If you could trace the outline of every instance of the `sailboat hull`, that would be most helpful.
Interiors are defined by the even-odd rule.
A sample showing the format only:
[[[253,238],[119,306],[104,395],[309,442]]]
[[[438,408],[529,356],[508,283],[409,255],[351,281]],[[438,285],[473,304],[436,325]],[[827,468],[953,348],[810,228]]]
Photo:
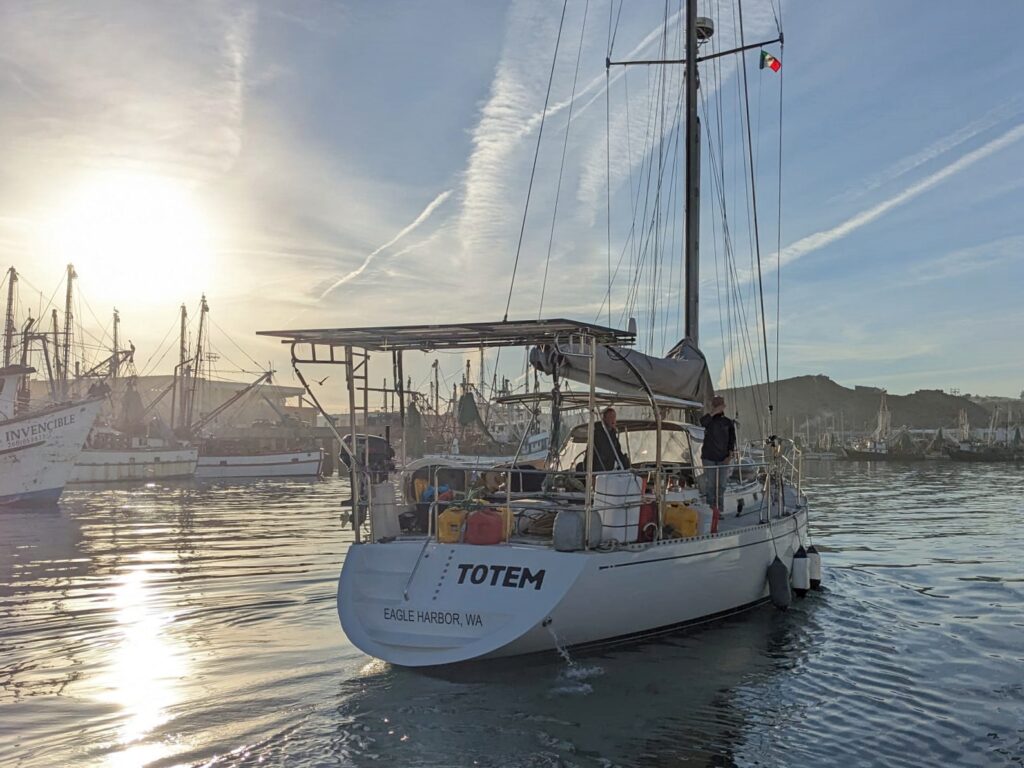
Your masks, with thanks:
[[[352,643],[370,655],[401,666],[428,666],[548,651],[560,647],[612,642],[633,636],[652,634],[738,612],[768,599],[767,568],[777,554],[787,565],[807,535],[806,507],[768,524],[737,525],[720,534],[641,545],[629,545],[616,550],[567,553],[536,545],[481,546],[405,540],[351,546],[345,561],[338,588],[338,605],[342,626]]]
[[[0,422],[0,506],[52,506],[60,497],[102,404],[101,398],[53,407]]]

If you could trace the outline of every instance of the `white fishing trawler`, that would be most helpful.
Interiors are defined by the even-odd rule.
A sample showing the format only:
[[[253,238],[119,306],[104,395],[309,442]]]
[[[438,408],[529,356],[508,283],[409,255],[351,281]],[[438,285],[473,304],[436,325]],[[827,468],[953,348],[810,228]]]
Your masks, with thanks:
[[[771,600],[784,609],[789,603],[791,587],[801,593],[820,583],[820,562],[808,536],[808,503],[802,491],[799,455],[792,443],[770,435],[763,440],[764,458],[733,469],[727,503],[714,510],[701,492],[700,430],[695,421],[713,394],[706,362],[698,347],[699,134],[696,62],[779,42],[781,38],[701,56],[700,47],[712,37],[714,22],[696,16],[696,0],[687,0],[685,88],[685,336],[663,359],[638,351],[636,331],[565,319],[376,327],[263,332],[289,343],[293,364],[304,386],[300,365],[343,364],[349,389],[351,428],[355,433],[357,394],[364,401],[370,355],[389,354],[400,372],[404,353],[526,347],[533,369],[547,378],[552,435],[559,435],[562,416],[575,408],[584,412],[561,446],[554,444],[542,469],[531,471],[516,462],[456,466],[423,460],[395,482],[386,464],[371,465],[365,452],[351,456],[353,497],[355,542],[346,553],[338,588],[338,609],[343,630],[355,646],[372,656],[402,666],[431,666],[610,642],[660,633],[734,614]],[[631,409],[619,434],[628,449],[611,471],[597,471],[598,442],[612,440],[601,415],[608,404]],[[681,64],[685,61],[611,62],[606,64]]]
[[[109,483],[191,478],[195,474],[199,456],[197,447],[167,444],[163,441],[144,438],[129,439],[124,447],[99,447],[93,444],[83,450],[75,464],[69,482],[74,483]],[[102,439],[103,433],[94,431],[89,440],[94,442]]]
[[[292,477],[318,477],[322,474],[324,455],[322,449],[298,449],[274,451],[252,450],[243,440],[219,439],[206,432],[221,416],[249,395],[259,395],[261,386],[271,381],[274,371],[265,371],[249,384],[209,411],[200,415],[197,408],[197,397],[204,382],[211,379],[208,370],[205,379],[203,373],[213,356],[206,347],[210,335],[208,325],[209,306],[205,294],[201,299],[195,351],[189,354],[186,329],[187,315],[185,306],[181,306],[181,326],[180,359],[175,371],[171,419],[177,434],[197,447],[198,453],[193,476],[205,480]]]
[[[103,402],[103,398],[89,398],[17,413],[17,392],[22,378],[36,371],[31,367],[16,365],[0,368],[0,506],[43,506],[55,504],[61,496],[95,419]]]
[[[324,454],[320,449],[308,451],[289,451],[281,452],[199,456],[194,475],[201,479],[239,478],[300,477],[317,477],[322,473]]]

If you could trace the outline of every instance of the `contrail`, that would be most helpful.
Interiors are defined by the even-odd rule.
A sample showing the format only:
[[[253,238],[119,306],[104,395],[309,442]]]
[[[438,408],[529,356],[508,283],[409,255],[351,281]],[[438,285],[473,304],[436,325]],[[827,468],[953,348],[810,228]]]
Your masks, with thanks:
[[[785,265],[848,235],[860,228],[872,222],[892,209],[912,199],[950,177],[979,161],[1010,145],[1024,137],[1024,123],[1008,131],[1001,136],[966,154],[948,165],[886,200],[850,218],[833,228],[809,235],[783,248],[780,255],[781,264]]]
[[[335,289],[358,276],[365,270],[376,256],[396,243],[424,223],[432,214],[451,194],[453,190],[446,190],[438,195],[435,199],[428,204],[415,220],[398,232],[392,239],[378,247],[368,255],[359,267],[339,279],[326,289],[320,296],[318,300],[322,300]]]

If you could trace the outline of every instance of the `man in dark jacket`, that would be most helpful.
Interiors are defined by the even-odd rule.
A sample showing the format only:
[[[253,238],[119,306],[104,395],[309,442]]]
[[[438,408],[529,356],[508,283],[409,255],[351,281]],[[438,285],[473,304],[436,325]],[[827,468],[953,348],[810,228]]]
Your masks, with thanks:
[[[596,423],[594,429],[594,471],[610,471],[618,469],[627,469],[631,466],[629,459],[623,452],[618,438],[617,427],[617,415],[615,410],[610,407],[603,412],[601,421]]]
[[[726,482],[736,451],[736,436],[734,422],[724,415],[725,409],[725,399],[719,395],[712,398],[710,412],[701,417],[700,423],[704,429],[704,437],[701,453],[705,479],[705,495],[708,501],[717,512],[722,512],[724,502]]]

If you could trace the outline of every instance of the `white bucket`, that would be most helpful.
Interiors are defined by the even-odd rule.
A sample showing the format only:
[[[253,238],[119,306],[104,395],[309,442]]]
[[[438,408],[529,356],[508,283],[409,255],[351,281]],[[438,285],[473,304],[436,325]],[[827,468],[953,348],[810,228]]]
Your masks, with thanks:
[[[698,524],[698,536],[710,535],[713,522],[713,510],[705,504],[701,504],[696,507],[699,515]]]
[[[395,538],[400,534],[399,511],[396,502],[394,485],[390,482],[384,482],[371,486],[371,522],[374,541],[384,538]]]
[[[602,540],[613,540],[623,543],[631,543],[637,541],[639,534],[639,522],[642,484],[638,477],[629,472],[604,472],[594,474],[594,509],[599,512],[602,522]]]

